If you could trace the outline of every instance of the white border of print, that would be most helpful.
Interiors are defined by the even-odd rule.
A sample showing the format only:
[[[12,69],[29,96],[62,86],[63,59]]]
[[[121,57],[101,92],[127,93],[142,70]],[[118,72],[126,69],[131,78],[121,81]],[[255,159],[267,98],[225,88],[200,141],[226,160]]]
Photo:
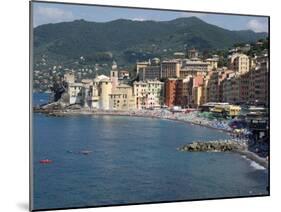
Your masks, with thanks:
[[[1,2],[1,16],[0,20],[1,24],[1,81],[0,85],[1,93],[1,100],[0,109],[1,113],[0,156],[1,170],[0,191],[1,203],[0,207],[1,211],[28,211],[29,181],[29,174],[28,170],[29,152],[29,113],[29,74],[28,70],[29,62],[29,8],[29,2],[26,0],[11,0]],[[278,1],[272,0],[258,0],[252,1],[238,0],[234,1],[224,0],[199,0],[193,1],[171,0],[140,0],[136,1],[118,0],[67,0],[67,2],[112,5],[142,7],[172,9],[249,14],[266,15],[271,16],[271,92],[271,197],[249,198],[221,200],[174,203],[147,205],[112,207],[85,209],[75,209],[75,211],[102,211],[106,212],[119,211],[162,211],[162,212],[174,210],[181,211],[206,211],[206,209],[213,211],[252,211],[259,212],[277,208],[280,195],[280,158],[281,142],[278,138],[278,121],[280,114],[279,108],[280,102],[278,96],[280,96],[278,83],[281,78],[281,73],[278,61],[281,34],[278,20],[281,20]]]

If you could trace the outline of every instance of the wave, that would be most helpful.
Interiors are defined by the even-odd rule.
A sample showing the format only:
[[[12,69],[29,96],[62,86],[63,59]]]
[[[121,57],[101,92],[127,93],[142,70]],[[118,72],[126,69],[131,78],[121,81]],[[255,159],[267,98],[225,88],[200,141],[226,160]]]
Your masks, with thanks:
[[[255,169],[258,170],[265,170],[267,169],[254,161],[250,160],[250,159],[243,155],[244,156],[240,156],[250,162],[250,166]]]

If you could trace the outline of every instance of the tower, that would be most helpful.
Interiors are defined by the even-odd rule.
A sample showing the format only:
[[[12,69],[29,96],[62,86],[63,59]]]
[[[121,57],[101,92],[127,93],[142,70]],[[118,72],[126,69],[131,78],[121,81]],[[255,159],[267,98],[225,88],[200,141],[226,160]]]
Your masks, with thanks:
[[[112,85],[112,92],[115,90],[118,85],[118,76],[117,63],[114,61],[113,60],[112,69],[110,72],[110,78]]]

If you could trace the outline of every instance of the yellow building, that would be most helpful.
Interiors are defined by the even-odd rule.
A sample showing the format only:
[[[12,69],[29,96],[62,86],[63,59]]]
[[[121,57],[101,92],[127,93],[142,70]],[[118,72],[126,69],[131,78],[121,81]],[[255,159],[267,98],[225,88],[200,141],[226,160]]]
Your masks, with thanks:
[[[215,105],[215,107],[211,109],[211,112],[215,113],[213,114],[218,114],[220,115],[234,117],[238,116],[241,110],[241,107],[236,105],[231,105],[225,104],[227,105]]]
[[[250,61],[248,56],[244,54],[236,53],[232,55],[228,58],[228,63],[229,69],[230,69],[241,74],[243,74],[249,71],[250,65]]]
[[[100,105],[99,109],[105,110],[109,110],[110,109],[109,104],[110,97],[109,95],[111,94],[112,90],[112,84],[110,80],[108,79],[102,79],[99,84],[100,88],[100,99],[99,103]]]
[[[208,66],[208,71],[211,71],[218,68],[218,59],[216,58],[210,58],[206,59],[206,61],[209,65]]]
[[[147,80],[149,81],[144,81],[134,82],[133,87],[133,91],[136,101],[135,99],[136,105],[136,109],[140,109],[155,108],[160,107],[163,103],[163,101],[164,83],[157,80]]]
[[[114,89],[112,94],[109,94],[109,109],[112,110],[132,110],[136,108],[135,97],[133,96],[132,87],[128,85],[122,84],[119,85],[115,87],[117,88]]]
[[[192,92],[193,104],[194,107],[197,107],[203,104],[204,103],[203,98],[203,86],[197,86],[199,87],[194,87]]]
[[[136,108],[139,109],[145,109],[146,105],[146,101],[147,87],[147,83],[146,83],[142,81],[138,81],[140,82],[135,81],[133,84],[133,90],[136,101]]]

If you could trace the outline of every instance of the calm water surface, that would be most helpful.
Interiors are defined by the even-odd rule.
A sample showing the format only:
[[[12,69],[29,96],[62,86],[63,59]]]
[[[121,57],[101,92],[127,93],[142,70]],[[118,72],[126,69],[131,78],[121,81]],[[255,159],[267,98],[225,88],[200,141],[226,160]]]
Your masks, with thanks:
[[[33,120],[34,188],[34,209],[73,207],[150,202],[184,200],[252,195],[267,194],[266,188],[268,184],[267,171],[254,166],[252,162],[244,159],[240,155],[231,153],[186,153],[177,151],[176,148],[184,144],[197,140],[223,139],[229,137],[224,133],[206,128],[172,121],[144,118],[100,116],[47,117],[41,114],[34,114]],[[45,96],[37,94],[34,98],[34,103],[44,101]],[[52,164],[40,164],[39,160],[47,158],[53,160]],[[77,154],[82,150],[92,151],[90,155]]]

